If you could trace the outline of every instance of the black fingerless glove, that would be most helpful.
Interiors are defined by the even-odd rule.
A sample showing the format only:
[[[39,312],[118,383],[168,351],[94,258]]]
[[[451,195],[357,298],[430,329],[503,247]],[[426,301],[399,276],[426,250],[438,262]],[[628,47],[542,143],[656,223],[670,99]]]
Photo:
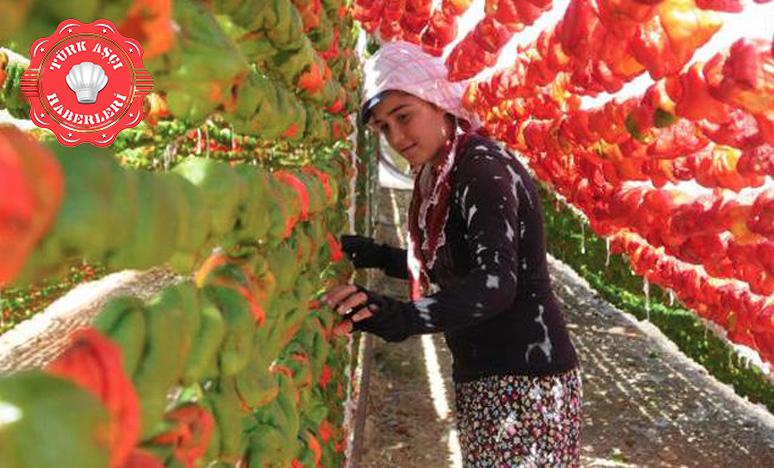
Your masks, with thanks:
[[[376,335],[390,342],[397,342],[406,339],[409,335],[408,329],[409,325],[407,319],[402,310],[403,302],[374,292],[357,285],[358,291],[365,293],[368,297],[367,306],[377,306],[371,309],[372,313],[372,317],[353,323],[353,329],[368,332]]]
[[[378,268],[384,270],[385,274],[395,278],[408,279],[408,271],[405,250],[382,244],[376,244],[373,238],[355,235],[341,235],[340,240],[344,252],[352,262],[356,268]]]
[[[340,239],[343,250],[356,268],[383,268],[385,261],[383,251],[379,245],[375,244],[374,239],[367,237],[356,235],[342,235]]]

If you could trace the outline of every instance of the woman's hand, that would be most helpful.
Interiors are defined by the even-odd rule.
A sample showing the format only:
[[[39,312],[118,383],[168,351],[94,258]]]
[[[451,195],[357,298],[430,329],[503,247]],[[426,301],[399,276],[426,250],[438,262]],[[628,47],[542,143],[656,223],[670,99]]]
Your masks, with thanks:
[[[352,285],[339,285],[327,291],[325,297],[326,303],[340,315],[345,317],[334,329],[334,334],[341,335],[351,333],[353,327],[353,323],[372,317],[376,310],[374,305],[368,305],[368,295],[356,286]]]

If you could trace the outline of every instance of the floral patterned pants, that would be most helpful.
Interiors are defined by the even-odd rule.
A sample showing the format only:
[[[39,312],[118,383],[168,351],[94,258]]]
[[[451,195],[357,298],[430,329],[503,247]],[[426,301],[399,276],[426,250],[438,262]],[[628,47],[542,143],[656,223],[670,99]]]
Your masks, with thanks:
[[[457,426],[465,468],[504,467],[575,467],[579,465],[581,414],[581,399],[582,395],[580,369],[575,369],[562,374],[553,376],[537,377],[506,375],[486,377],[475,381],[455,384]]]

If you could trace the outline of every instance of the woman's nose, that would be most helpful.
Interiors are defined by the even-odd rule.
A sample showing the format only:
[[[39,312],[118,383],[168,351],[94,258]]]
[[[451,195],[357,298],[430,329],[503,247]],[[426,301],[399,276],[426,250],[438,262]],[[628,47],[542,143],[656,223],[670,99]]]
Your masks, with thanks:
[[[397,128],[393,128],[390,132],[388,142],[393,149],[397,151],[405,147],[405,137],[404,133],[401,129]]]

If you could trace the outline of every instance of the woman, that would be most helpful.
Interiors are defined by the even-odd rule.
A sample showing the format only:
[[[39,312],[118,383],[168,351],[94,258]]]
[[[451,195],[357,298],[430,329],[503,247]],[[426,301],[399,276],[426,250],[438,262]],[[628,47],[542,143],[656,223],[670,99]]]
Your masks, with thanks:
[[[488,138],[468,131],[477,121],[466,113],[459,104],[465,84],[448,82],[444,63],[411,44],[396,42],[385,44],[366,64],[365,98],[360,117],[387,138],[389,145],[409,161],[416,178],[408,219],[410,237],[407,251],[378,244],[367,238],[347,235],[343,240],[344,248],[357,267],[381,267],[388,275],[410,279],[412,302],[403,302],[354,285],[337,286],[326,293],[328,304],[344,316],[337,330],[347,333],[354,329],[373,333],[389,341],[399,341],[416,334],[443,332],[453,357],[456,419],[465,466],[574,466],[578,464],[581,386],[578,362],[559,305],[552,292],[547,266],[541,207],[535,185],[521,163]]]

